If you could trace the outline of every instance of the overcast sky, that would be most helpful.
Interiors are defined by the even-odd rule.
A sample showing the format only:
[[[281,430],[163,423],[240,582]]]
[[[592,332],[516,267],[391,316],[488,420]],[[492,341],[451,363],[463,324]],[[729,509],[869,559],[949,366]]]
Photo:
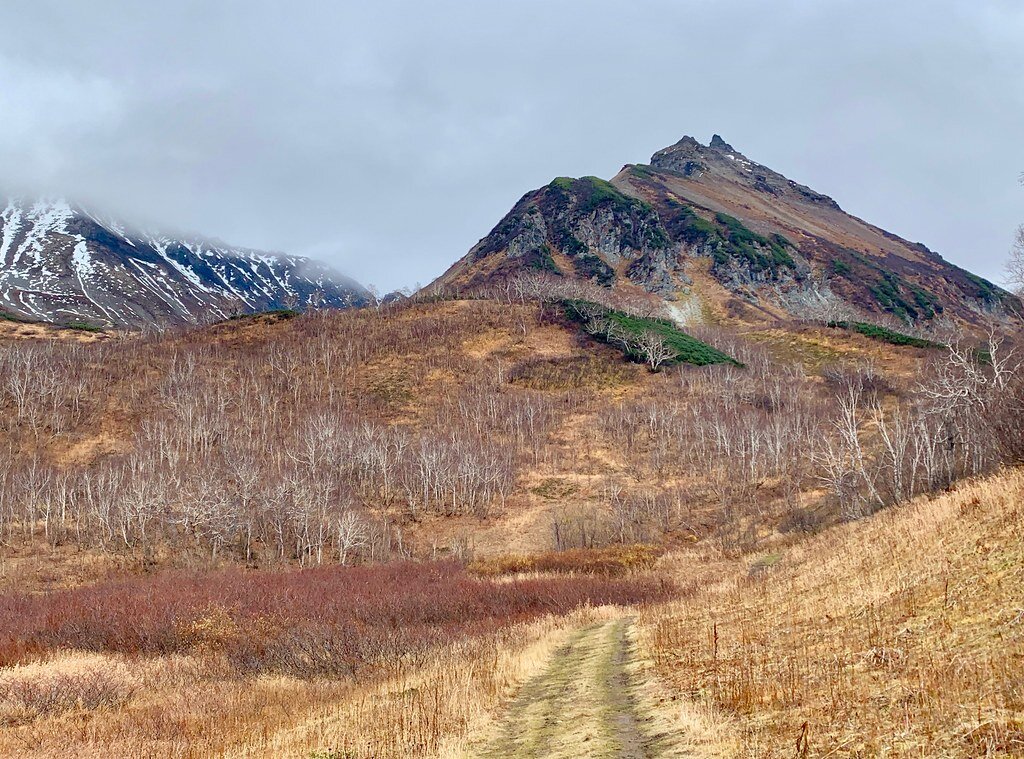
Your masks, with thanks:
[[[317,256],[364,282],[388,289],[430,281],[486,234],[523,193],[561,175],[613,175],[624,163],[648,161],[652,153],[689,133],[706,143],[715,131],[747,156],[834,197],[846,210],[912,240],[925,243],[961,265],[998,281],[1016,224],[1024,221],[1024,190],[1016,180],[1024,168],[1024,3],[1007,0],[826,0],[755,2],[713,0],[376,0],[372,2],[229,0],[4,0],[0,6],[0,184],[21,191],[44,191],[80,198],[137,222],[198,232],[237,244]]]

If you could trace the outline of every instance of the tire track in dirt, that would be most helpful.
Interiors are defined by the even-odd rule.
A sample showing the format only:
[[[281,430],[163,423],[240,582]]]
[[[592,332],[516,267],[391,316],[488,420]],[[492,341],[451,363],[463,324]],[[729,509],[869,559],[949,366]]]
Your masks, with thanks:
[[[633,655],[628,633],[632,623],[630,619],[619,618],[581,629],[555,654],[546,670],[525,684],[507,712],[498,736],[478,754],[480,759],[577,759],[581,757],[600,759],[653,759],[656,755],[651,742],[644,734],[636,702],[634,676],[629,665]]]

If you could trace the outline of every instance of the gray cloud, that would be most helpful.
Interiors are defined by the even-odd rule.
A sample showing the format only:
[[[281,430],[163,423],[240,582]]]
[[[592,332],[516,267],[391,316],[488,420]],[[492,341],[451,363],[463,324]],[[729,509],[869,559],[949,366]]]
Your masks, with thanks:
[[[10,187],[72,195],[144,223],[202,232],[239,244],[319,256],[361,280],[389,288],[431,280],[485,234],[522,193],[559,175],[612,175],[626,162],[645,162],[653,151],[691,133],[705,141],[716,131],[748,156],[835,197],[847,210],[906,237],[924,242],[961,265],[998,280],[1016,223],[1024,220],[1024,191],[1015,180],[1024,167],[1024,10],[1015,2],[833,0],[765,2],[680,0],[520,0],[514,2],[380,0],[376,3],[246,0],[137,3],[126,0],[10,0],[0,7],[0,182]]]

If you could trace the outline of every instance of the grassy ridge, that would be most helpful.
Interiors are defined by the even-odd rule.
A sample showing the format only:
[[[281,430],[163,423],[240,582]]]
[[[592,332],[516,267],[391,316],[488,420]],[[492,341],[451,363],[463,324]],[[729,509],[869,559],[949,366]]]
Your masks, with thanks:
[[[1021,660],[1024,655],[1019,588],[1024,586],[1024,548],[1018,538],[1024,523],[1024,474],[1019,469],[960,485],[954,492],[915,501],[827,531],[782,554],[738,567],[731,579],[720,567],[683,601],[641,611],[640,644],[663,679],[677,694],[699,694],[714,716],[723,741],[732,738],[737,749],[715,755],[729,757],[749,756],[738,747],[756,745],[765,757],[1024,757],[1024,703],[1021,698]],[[713,560],[703,556],[679,567],[679,575],[690,577]],[[812,750],[793,752],[802,734]]]

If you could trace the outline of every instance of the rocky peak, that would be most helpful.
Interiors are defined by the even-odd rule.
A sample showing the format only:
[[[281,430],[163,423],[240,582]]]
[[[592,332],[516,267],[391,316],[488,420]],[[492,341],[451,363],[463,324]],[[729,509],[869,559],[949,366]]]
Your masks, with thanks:
[[[709,148],[716,150],[732,153],[736,152],[732,146],[725,142],[721,136],[717,134],[714,134],[709,145]]]
[[[931,252],[847,215],[832,199],[742,155],[716,133],[706,146],[689,135],[654,154],[649,165],[627,165],[610,183],[594,177],[560,178],[526,195],[496,227],[438,281],[456,287],[480,287],[529,270],[615,287],[637,287],[664,298],[690,297],[699,290],[721,288],[741,315],[747,304],[774,319],[780,310],[797,312],[823,281],[830,297],[852,313],[883,314],[908,321],[925,322],[942,313],[971,323],[979,313],[1000,310],[1010,297],[987,282],[949,264]],[[691,276],[694,271],[710,274],[711,280]]]
[[[675,144],[655,153],[651,160],[651,165],[656,168],[679,172],[689,176],[700,175],[711,164],[723,165],[727,161],[731,162],[742,161],[745,167],[751,164],[719,135],[715,133],[707,147],[691,136],[685,136]]]
[[[734,183],[742,184],[759,192],[781,197],[789,197],[801,202],[841,210],[837,203],[829,197],[816,192],[805,186],[790,180],[781,174],[751,160],[735,149],[716,133],[706,147],[692,137],[686,135],[676,144],[658,151],[652,156],[651,163],[652,168],[678,173],[695,180],[699,180],[706,175],[713,174]]]

